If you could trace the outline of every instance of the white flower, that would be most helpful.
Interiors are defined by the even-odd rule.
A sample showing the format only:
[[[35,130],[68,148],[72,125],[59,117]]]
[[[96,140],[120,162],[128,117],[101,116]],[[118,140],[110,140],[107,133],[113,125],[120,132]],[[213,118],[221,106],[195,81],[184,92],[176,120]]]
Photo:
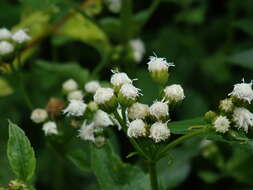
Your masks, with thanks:
[[[4,28],[0,29],[0,40],[6,40],[11,38],[12,34],[8,29]]]
[[[182,89],[181,85],[175,84],[173,85],[168,86],[164,89],[165,97],[165,98],[171,102],[172,101],[177,102],[182,101],[185,97],[183,87]]]
[[[234,85],[234,89],[233,90],[229,95],[230,97],[230,95],[237,98],[241,100],[247,101],[249,103],[251,102],[253,98],[252,81],[249,83],[245,83],[243,78],[243,83],[239,83]]]
[[[144,120],[138,119],[133,121],[129,124],[129,126],[127,131],[127,135],[132,138],[132,137],[136,138],[146,136],[147,130],[146,132],[145,123],[142,121]]]
[[[107,5],[109,10],[114,13],[119,13],[121,9],[122,4],[122,0],[106,0]]]
[[[239,129],[241,129],[242,128],[246,133],[248,130],[248,128],[253,126],[253,113],[252,113],[248,110],[246,108],[240,107],[239,108],[235,108],[234,112],[233,113],[233,120],[235,123],[235,127]]]
[[[166,123],[157,122],[153,124],[150,129],[150,133],[149,137],[153,139],[156,143],[158,143],[162,141],[165,141],[170,135],[170,131],[168,127],[167,128],[167,123]]]
[[[143,41],[140,39],[132,39],[134,40],[130,40],[130,45],[133,51],[133,55],[134,59],[136,62],[140,62],[142,59],[145,52],[145,47]]]
[[[81,100],[76,100],[72,99],[71,101],[70,99],[70,102],[66,109],[63,110],[64,115],[65,114],[67,113],[67,116],[82,116],[84,113],[87,107],[87,105]]]
[[[128,109],[128,117],[133,120],[138,119],[144,119],[147,115],[148,117],[149,111],[149,106],[144,104],[138,103],[139,102],[135,103]]]
[[[159,120],[162,119],[166,118],[169,114],[169,108],[167,103],[165,102],[159,101],[155,101],[150,107],[149,109],[150,115],[155,117],[155,118]]]
[[[94,99],[95,103],[100,104],[104,104],[112,99],[114,95],[114,92],[112,88],[98,88],[94,96]]]
[[[222,100],[220,103],[219,107],[222,111],[227,112],[229,112],[233,110],[234,105],[232,101],[232,100],[227,98],[227,99]]]
[[[95,129],[94,124],[93,122],[89,124],[88,123],[87,125],[85,120],[84,123],[83,122],[82,126],[79,131],[79,136],[81,139],[93,142],[95,142],[94,129]]]
[[[226,116],[218,116],[214,122],[214,127],[216,131],[217,132],[224,133],[228,131],[230,127],[230,122]]]
[[[36,123],[41,123],[45,121],[48,117],[48,114],[46,110],[44,109],[36,108],[38,109],[33,110],[33,111],[30,118],[31,118],[32,121]]]
[[[77,82],[73,79],[69,79],[63,83],[62,87],[64,91],[69,92],[77,90],[78,86]]]
[[[135,87],[131,84],[127,83],[124,84],[123,84],[120,90],[120,93],[125,97],[129,99],[135,99],[140,95],[139,91],[141,90]]]
[[[74,99],[77,100],[82,100],[83,98],[83,94],[81,90],[76,90],[71,92],[68,94],[68,95],[67,99],[70,100]]]
[[[47,121],[49,122],[44,123],[42,129],[44,131],[45,135],[53,135],[51,134],[57,135],[58,133],[57,127],[56,123],[52,121]]]
[[[124,85],[122,84],[132,83],[132,81],[128,76],[126,73],[121,72],[121,73],[113,71],[115,73],[111,76],[111,80],[110,81],[113,86],[119,86],[117,87]]]
[[[163,71],[168,71],[168,68],[171,66],[176,66],[172,63],[168,63],[165,58],[160,58],[155,56],[151,56],[149,59],[151,60],[147,63],[148,65],[148,69],[150,72]]]
[[[21,44],[22,43],[29,41],[31,38],[26,32],[26,30],[22,29],[20,30],[19,30],[12,35],[12,40],[16,42]]]
[[[6,55],[12,53],[14,50],[14,46],[10,43],[6,41],[1,41],[0,44],[0,56]]]
[[[100,85],[98,81],[90,81],[86,83],[84,88],[86,92],[94,94],[99,87],[100,89]]]
[[[95,114],[93,120],[96,127],[107,127],[111,125],[113,125],[113,124],[107,113],[101,110],[98,110]]]

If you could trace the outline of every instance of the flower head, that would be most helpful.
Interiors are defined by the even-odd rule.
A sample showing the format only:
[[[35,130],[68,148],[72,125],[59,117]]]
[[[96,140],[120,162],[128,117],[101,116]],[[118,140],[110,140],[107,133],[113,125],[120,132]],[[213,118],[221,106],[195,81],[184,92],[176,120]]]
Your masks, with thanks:
[[[66,114],[68,115],[66,116],[82,116],[84,113],[87,107],[87,105],[81,100],[77,100],[73,99],[68,101],[70,102],[66,109],[63,110],[63,113]]]
[[[148,117],[149,111],[149,106],[145,104],[143,104],[136,102],[138,103],[134,103],[128,110],[128,116],[131,120],[140,119],[144,119],[147,115]]]
[[[81,139],[93,142],[95,141],[94,130],[95,129],[94,124],[93,122],[88,124],[87,125],[86,120],[82,125],[79,131],[79,136]]]
[[[65,92],[69,92],[77,90],[78,86],[77,82],[73,79],[69,79],[63,83],[62,87]]]
[[[94,102],[98,104],[99,105],[101,109],[105,110],[107,112],[112,112],[117,107],[117,103],[116,98],[114,94],[114,90],[111,88],[98,88],[94,96]]]
[[[99,87],[100,89],[100,85],[98,81],[90,81],[86,83],[84,89],[85,87],[85,91],[89,93],[94,94]]]
[[[47,135],[52,135],[54,135],[52,134],[57,135],[58,133],[57,126],[55,122],[51,121],[47,121],[49,122],[44,123],[42,129],[47,137]]]
[[[133,84],[126,83],[125,85],[124,83],[120,89],[118,97],[119,97],[119,102],[123,105],[128,107],[129,106],[133,104],[139,96],[140,94],[140,89],[137,88],[132,85]]]
[[[69,99],[67,100],[72,100],[73,99],[78,100],[82,100],[83,98],[83,92],[80,90],[76,90],[74,91],[73,91],[69,93],[67,98]]]
[[[147,63],[148,65],[148,69],[150,72],[161,71],[165,71],[167,72],[169,67],[174,66],[176,66],[173,63],[169,62],[167,62],[165,58],[160,58],[155,56],[151,56],[149,59],[151,60]]]
[[[129,137],[133,137],[136,138],[146,136],[147,132],[145,126],[145,122],[144,124],[143,120],[139,119],[135,119],[137,120],[132,121],[129,125],[127,132],[127,134]]]
[[[170,102],[177,102],[182,101],[185,97],[183,87],[182,89],[181,85],[175,84],[173,85],[167,86],[164,90],[164,92],[166,100],[168,100]]]
[[[36,108],[38,109],[33,110],[32,114],[31,115],[31,120],[36,123],[40,123],[44,122],[48,117],[48,114],[46,110],[44,109]]]
[[[235,123],[235,127],[239,129],[243,129],[246,133],[248,130],[248,128],[253,126],[253,113],[252,113],[248,110],[246,108],[240,107],[239,108],[235,108],[233,114],[233,120]]]
[[[134,59],[136,62],[140,62],[142,59],[145,52],[145,47],[143,41],[140,39],[134,39],[130,41],[130,45],[133,51],[133,55]]]
[[[234,105],[231,99],[227,98],[228,99],[221,100],[220,103],[219,107],[220,109],[221,110],[225,112],[231,112],[233,110],[234,106]]]
[[[124,84],[128,84],[127,83],[131,84],[132,82],[132,81],[128,76],[126,73],[122,72],[117,72],[113,71],[114,73],[111,77],[111,81],[110,79],[111,84],[115,87],[120,87]]]
[[[20,44],[26,42],[30,40],[32,38],[27,34],[26,30],[22,29],[20,30],[19,30],[12,35],[12,40]]]
[[[214,122],[214,127],[217,132],[224,133],[228,131],[230,127],[230,122],[226,116],[218,116]]]
[[[0,31],[0,40],[7,40],[11,38],[12,34],[9,30],[5,28],[1,28]]]
[[[229,95],[231,95],[231,96],[236,98],[240,100],[247,101],[248,103],[252,103],[251,102],[253,98],[252,82],[248,83],[245,83],[243,79],[243,83],[239,83],[234,85],[234,89],[233,90]]]
[[[154,117],[158,120],[163,120],[167,118],[168,115],[169,117],[169,108],[167,103],[165,102],[160,101],[156,101],[150,106],[149,111],[150,115]]]
[[[14,51],[14,46],[10,43],[6,41],[1,41],[0,44],[0,56],[2,56],[10,54]]]
[[[168,128],[166,123],[157,122],[153,124],[150,129],[150,133],[149,137],[153,139],[156,143],[158,143],[162,141],[165,141],[170,136],[170,132],[169,128]]]
[[[97,110],[97,111],[94,116],[94,123],[96,127],[107,127],[111,125],[113,125],[113,124],[107,113],[101,110]]]

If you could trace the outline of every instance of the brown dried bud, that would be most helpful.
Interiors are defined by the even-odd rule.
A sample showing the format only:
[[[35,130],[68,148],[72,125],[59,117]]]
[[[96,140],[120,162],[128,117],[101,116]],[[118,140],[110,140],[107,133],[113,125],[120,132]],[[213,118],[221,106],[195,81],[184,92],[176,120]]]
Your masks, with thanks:
[[[60,115],[65,106],[64,103],[59,100],[60,99],[54,98],[50,98],[50,99],[47,105],[46,104],[46,109],[49,114],[49,116],[51,119],[55,119],[56,117]]]

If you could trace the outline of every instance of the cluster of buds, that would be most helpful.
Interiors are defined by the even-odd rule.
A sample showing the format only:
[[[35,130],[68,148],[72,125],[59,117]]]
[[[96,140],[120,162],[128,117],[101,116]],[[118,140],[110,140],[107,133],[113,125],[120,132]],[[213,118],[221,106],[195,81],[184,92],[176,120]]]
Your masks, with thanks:
[[[229,97],[225,99],[220,101],[219,110],[216,112],[211,111],[207,112],[205,116],[207,121],[212,124],[217,132],[221,133],[225,133],[227,132],[233,127],[239,130],[243,130],[247,133],[249,129],[249,128],[253,126],[253,113],[250,112],[247,108],[247,107],[251,102],[253,98],[252,82],[246,84],[244,80],[243,79],[242,83],[235,84],[232,92],[228,94]]]

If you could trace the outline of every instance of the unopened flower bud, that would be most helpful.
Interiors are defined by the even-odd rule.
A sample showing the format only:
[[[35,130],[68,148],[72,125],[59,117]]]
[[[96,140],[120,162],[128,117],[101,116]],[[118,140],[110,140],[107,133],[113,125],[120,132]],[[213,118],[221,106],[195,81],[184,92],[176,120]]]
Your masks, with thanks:
[[[78,89],[78,85],[76,81],[72,79],[68,79],[70,80],[65,81],[62,86],[62,87],[64,91],[64,92],[68,93],[72,91],[74,91]]]
[[[42,128],[46,136],[49,135],[57,135],[58,133],[57,127],[56,123],[52,121],[47,121],[49,122],[44,123]]]
[[[0,56],[6,56],[11,54],[11,52],[12,54],[14,50],[14,46],[10,43],[6,41],[1,41],[0,44]]]
[[[95,142],[94,142],[96,146],[96,147],[100,148],[104,146],[106,142],[106,138],[105,137],[100,135],[101,136],[97,136],[95,139]]]
[[[119,13],[121,9],[122,5],[122,0],[105,0],[106,4],[107,5],[109,10],[113,13]]]
[[[170,135],[170,131],[168,127],[167,128],[167,123],[166,123],[157,122],[153,124],[150,129],[150,133],[149,137],[153,139],[155,142],[156,143],[160,143],[158,142],[164,141],[168,139]]]
[[[98,109],[98,105],[93,101],[92,101],[88,103],[88,109],[93,112],[96,112]]]
[[[227,118],[226,116],[218,116],[214,122],[214,127],[216,131],[217,132],[224,133],[228,131],[230,127],[230,122]]]
[[[87,105],[81,100],[70,100],[70,102],[68,106],[63,111],[64,114],[67,114],[67,116],[74,116],[79,117],[83,115],[87,107]]]
[[[229,113],[227,112],[232,112],[234,108],[234,104],[233,104],[232,100],[227,98],[228,99],[221,100],[220,102],[219,109],[224,112]]]
[[[100,85],[98,81],[90,81],[86,83],[84,88],[86,92],[93,94],[95,93],[98,88],[100,88]]]
[[[11,38],[12,34],[9,30],[5,28],[1,28],[0,31],[0,40],[7,40]]]
[[[205,120],[209,123],[214,123],[212,122],[216,119],[217,115],[216,113],[210,110],[211,111],[206,112],[205,115]]]
[[[133,84],[126,83],[125,85],[124,83],[120,89],[118,96],[118,99],[121,105],[128,107],[132,105],[135,101],[136,103],[137,98],[139,97],[140,93],[139,94],[140,89],[137,88],[132,85]]]
[[[70,100],[74,99],[77,100],[82,100],[83,98],[83,92],[80,90],[76,90],[71,92],[68,94],[68,95],[67,99]]]
[[[20,44],[24,43],[30,40],[32,38],[27,34],[26,30],[22,29],[23,30],[19,30],[12,35],[12,40]]]
[[[59,100],[56,98],[50,98],[50,99],[46,107],[46,111],[48,112],[51,119],[55,119],[54,118],[60,115],[65,106],[64,103],[63,103]]]
[[[149,114],[149,106],[145,104],[142,104],[137,102],[133,104],[128,110],[128,116],[131,120],[140,119],[145,119],[145,116],[146,118]]]
[[[139,119],[135,119],[137,120],[132,121],[129,125],[127,132],[127,135],[132,138],[135,138],[142,137],[146,136],[147,132],[145,123],[144,124],[143,120]]]
[[[150,115],[155,118],[155,119],[164,121],[167,120],[167,119],[169,115],[169,108],[167,103],[165,102],[160,101],[156,101],[150,106],[149,111]]]
[[[183,87],[182,89],[181,85],[174,84],[174,85],[167,86],[164,90],[165,99],[171,103],[176,103],[183,100],[185,97]]]
[[[151,74],[152,79],[158,83],[165,84],[167,82],[169,75],[168,71],[170,66],[176,66],[172,63],[168,63],[165,58],[159,58],[155,56],[151,56],[150,59],[150,61],[148,63],[148,69]]]
[[[44,109],[36,108],[38,109],[33,110],[32,114],[31,115],[31,120],[36,123],[40,123],[44,122],[48,117],[48,114],[46,110]]]
[[[110,113],[114,111],[117,107],[117,101],[116,97],[112,88],[98,88],[94,96],[94,102],[98,104],[101,109],[105,111]]]

